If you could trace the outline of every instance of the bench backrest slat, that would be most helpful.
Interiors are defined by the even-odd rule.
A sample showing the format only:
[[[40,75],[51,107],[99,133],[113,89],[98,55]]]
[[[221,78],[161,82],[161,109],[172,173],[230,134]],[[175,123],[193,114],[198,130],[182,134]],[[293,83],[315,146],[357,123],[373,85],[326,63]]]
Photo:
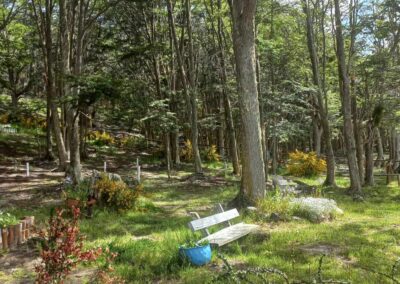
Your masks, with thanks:
[[[235,209],[232,209],[227,211],[210,216],[200,219],[194,220],[189,223],[190,228],[194,231],[195,231],[207,228],[217,224],[219,224],[224,222],[235,218],[239,216],[239,212]]]

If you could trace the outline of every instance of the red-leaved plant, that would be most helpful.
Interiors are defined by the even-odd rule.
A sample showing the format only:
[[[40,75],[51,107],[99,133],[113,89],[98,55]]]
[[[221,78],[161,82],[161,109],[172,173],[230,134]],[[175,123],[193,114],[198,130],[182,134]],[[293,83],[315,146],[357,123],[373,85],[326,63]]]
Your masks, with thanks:
[[[63,281],[79,263],[87,262],[96,260],[102,254],[102,249],[100,248],[88,250],[83,250],[83,238],[79,233],[79,227],[78,222],[80,214],[80,208],[72,208],[72,219],[67,219],[63,216],[64,210],[57,209],[54,215],[50,217],[47,231],[39,233],[43,239],[40,255],[41,259],[41,263],[36,266],[35,269],[37,273],[36,282],[41,284],[52,283],[63,283]]]

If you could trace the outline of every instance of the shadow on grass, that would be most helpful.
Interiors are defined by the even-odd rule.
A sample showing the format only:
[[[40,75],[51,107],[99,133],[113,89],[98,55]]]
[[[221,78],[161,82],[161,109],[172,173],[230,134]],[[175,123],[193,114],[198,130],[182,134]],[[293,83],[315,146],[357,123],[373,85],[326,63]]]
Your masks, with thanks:
[[[190,217],[182,216],[176,216],[170,215],[165,212],[140,212],[130,211],[125,213],[119,214],[115,212],[104,211],[97,213],[93,219],[83,220],[81,223],[81,230],[87,237],[89,241],[100,239],[114,238],[128,235],[132,236],[143,236],[162,233],[168,230],[178,230],[186,227],[188,222],[190,221]]]

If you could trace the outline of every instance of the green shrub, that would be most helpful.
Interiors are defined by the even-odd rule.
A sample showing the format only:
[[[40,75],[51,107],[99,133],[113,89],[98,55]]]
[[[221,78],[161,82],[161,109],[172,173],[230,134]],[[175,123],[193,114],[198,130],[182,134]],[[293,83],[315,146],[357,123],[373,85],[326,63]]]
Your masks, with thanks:
[[[209,162],[218,162],[221,160],[221,156],[218,153],[217,147],[216,145],[212,145],[204,150],[202,154],[203,158],[204,159]]]
[[[307,153],[295,150],[295,152],[289,153],[289,161],[287,167],[288,173],[294,176],[301,177],[308,177],[317,175],[326,172],[326,161],[317,157],[316,153],[314,152]]]
[[[76,199],[82,201],[86,201],[91,192],[89,181],[85,180],[76,185],[77,186],[69,185],[65,186],[63,193],[64,197],[67,198]]]
[[[5,228],[9,226],[18,224],[19,221],[18,220],[15,216],[9,213],[7,213],[0,211],[0,228]]]
[[[102,177],[94,184],[93,188],[97,195],[101,197],[101,201],[108,206],[121,210],[128,209],[133,207],[134,203],[140,194],[143,190],[143,185],[137,185],[135,189],[130,189],[125,182],[121,181],[116,181],[112,180],[106,175],[102,175]]]
[[[132,135],[134,136],[125,137],[120,140],[120,146],[127,150],[140,149],[145,149],[147,145],[146,144],[146,140],[144,136],[140,135]]]
[[[182,160],[188,162],[192,161],[193,159],[193,150],[191,141],[188,139],[187,139],[184,146],[181,150],[180,155]]]
[[[88,134],[88,136],[89,140],[93,141],[93,144],[97,146],[108,146],[114,144],[115,142],[114,138],[108,133],[107,132],[93,131]]]

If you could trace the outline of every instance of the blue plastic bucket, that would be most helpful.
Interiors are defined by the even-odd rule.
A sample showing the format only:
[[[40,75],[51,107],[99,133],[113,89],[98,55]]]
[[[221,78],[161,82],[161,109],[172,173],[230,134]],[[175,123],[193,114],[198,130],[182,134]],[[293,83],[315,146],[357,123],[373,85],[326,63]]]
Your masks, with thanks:
[[[187,259],[192,264],[197,266],[201,266],[206,264],[210,262],[211,260],[211,248],[210,244],[206,244],[208,245],[194,247],[190,248],[182,248],[181,246],[179,250],[181,255]]]

